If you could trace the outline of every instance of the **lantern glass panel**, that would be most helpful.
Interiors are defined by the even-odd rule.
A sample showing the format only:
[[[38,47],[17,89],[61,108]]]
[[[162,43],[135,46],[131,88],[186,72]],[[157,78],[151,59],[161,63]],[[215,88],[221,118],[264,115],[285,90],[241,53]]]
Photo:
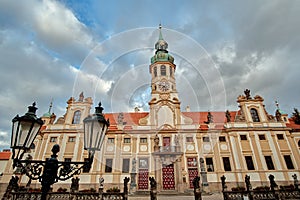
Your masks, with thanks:
[[[99,132],[100,128],[101,128],[99,123],[97,122],[99,121],[94,121],[93,124],[93,129],[91,133],[91,140],[92,138],[91,143],[91,149],[95,149],[95,150],[97,149],[97,145],[100,139],[100,135]]]
[[[93,139],[93,143],[91,147],[96,150],[100,150],[101,146],[102,145],[104,136],[102,135],[105,135],[105,132],[103,132],[104,127],[107,125],[103,123],[104,122],[95,121],[93,129],[93,134],[92,132],[93,136],[92,135]]]
[[[40,129],[41,125],[37,123],[34,123],[30,134],[28,136],[27,143],[26,141],[25,147],[29,149],[31,146],[38,133]]]
[[[15,147],[17,143],[16,138],[17,138],[18,130],[19,121],[14,121],[13,124],[12,128],[11,143],[11,148]]]
[[[84,148],[87,149],[91,146],[89,144],[90,138],[91,129],[92,125],[92,121],[90,120],[86,120],[88,121],[84,122]]]
[[[21,148],[24,147],[26,148],[29,135],[28,134],[31,128],[32,123],[29,121],[20,121],[19,128],[19,130],[16,136],[16,146]]]
[[[104,139],[107,128],[107,125],[104,123],[100,124],[99,122],[99,133],[98,131],[99,139],[97,145],[96,143],[96,147],[99,151],[101,149]]]

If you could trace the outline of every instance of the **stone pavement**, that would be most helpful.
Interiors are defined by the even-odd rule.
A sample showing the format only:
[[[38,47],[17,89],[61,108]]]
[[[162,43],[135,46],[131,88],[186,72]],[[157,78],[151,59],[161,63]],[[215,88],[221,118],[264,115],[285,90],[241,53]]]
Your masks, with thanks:
[[[169,195],[158,195],[157,198],[157,200],[190,200],[194,200],[194,196],[185,196]],[[223,200],[223,195],[220,193],[217,193],[209,195],[204,195],[202,196],[202,200]],[[150,196],[129,196],[129,200],[150,200]]]

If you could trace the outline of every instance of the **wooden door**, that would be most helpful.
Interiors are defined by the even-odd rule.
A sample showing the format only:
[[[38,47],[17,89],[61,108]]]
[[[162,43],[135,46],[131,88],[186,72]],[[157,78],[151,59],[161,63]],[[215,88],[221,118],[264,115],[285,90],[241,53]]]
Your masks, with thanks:
[[[163,166],[162,170],[163,178],[163,190],[175,190],[175,184],[174,167],[172,163],[171,165]]]
[[[146,158],[140,158],[139,161],[139,165],[138,182],[138,189],[141,190],[148,190],[149,174],[148,159]]]
[[[189,184],[190,188],[194,188],[193,183],[194,178],[199,175],[197,174],[199,173],[197,168],[190,168],[188,169],[189,179]]]

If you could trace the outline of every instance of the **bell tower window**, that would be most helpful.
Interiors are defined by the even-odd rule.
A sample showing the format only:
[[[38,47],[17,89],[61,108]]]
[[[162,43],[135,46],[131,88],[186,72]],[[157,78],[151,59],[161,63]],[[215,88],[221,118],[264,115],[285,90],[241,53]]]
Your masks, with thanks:
[[[81,111],[78,110],[74,112],[74,114],[72,124],[79,124],[80,122],[81,115]]]
[[[161,65],[161,76],[166,76],[166,66],[165,65]]]
[[[172,67],[169,67],[170,76],[174,76],[173,75]]]
[[[157,77],[157,67],[155,65],[154,70],[154,77]]]
[[[251,108],[250,111],[253,122],[260,122],[260,121],[257,110],[253,108]]]

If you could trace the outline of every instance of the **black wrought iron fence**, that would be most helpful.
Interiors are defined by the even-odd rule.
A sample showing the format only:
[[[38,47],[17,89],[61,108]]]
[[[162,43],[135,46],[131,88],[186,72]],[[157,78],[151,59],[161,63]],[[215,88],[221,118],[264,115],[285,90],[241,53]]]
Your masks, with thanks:
[[[286,187],[281,187],[278,190],[278,186],[275,181],[273,175],[269,175],[270,186],[264,186],[253,189],[252,188],[250,181],[250,176],[246,175],[245,178],[245,187],[231,188],[235,190],[231,191],[226,190],[228,189],[225,181],[227,177],[223,176],[221,177],[222,187],[222,189],[224,200],[279,200],[299,200],[300,198],[300,190],[298,186],[298,182],[297,177],[296,175],[293,175],[294,181],[294,185],[293,185]]]
[[[104,179],[100,177],[100,185],[98,193],[94,189],[92,193],[91,190],[85,191],[78,191],[79,185],[79,178],[73,178],[71,187],[70,192],[62,191],[55,192],[51,192],[47,193],[47,200],[128,200],[128,187],[129,177],[124,177],[124,187],[122,192],[117,188],[112,188],[105,192],[103,190]],[[42,195],[41,190],[36,190],[22,189],[12,181],[11,182],[8,187],[6,192],[1,200],[40,200]]]
[[[128,198],[124,192],[112,192],[98,193],[92,192],[94,193],[84,192],[69,193],[63,192],[52,192],[48,193],[48,200],[124,200]],[[40,200],[41,196],[41,193],[33,192],[30,193],[26,192],[12,192],[10,197],[9,200]]]

